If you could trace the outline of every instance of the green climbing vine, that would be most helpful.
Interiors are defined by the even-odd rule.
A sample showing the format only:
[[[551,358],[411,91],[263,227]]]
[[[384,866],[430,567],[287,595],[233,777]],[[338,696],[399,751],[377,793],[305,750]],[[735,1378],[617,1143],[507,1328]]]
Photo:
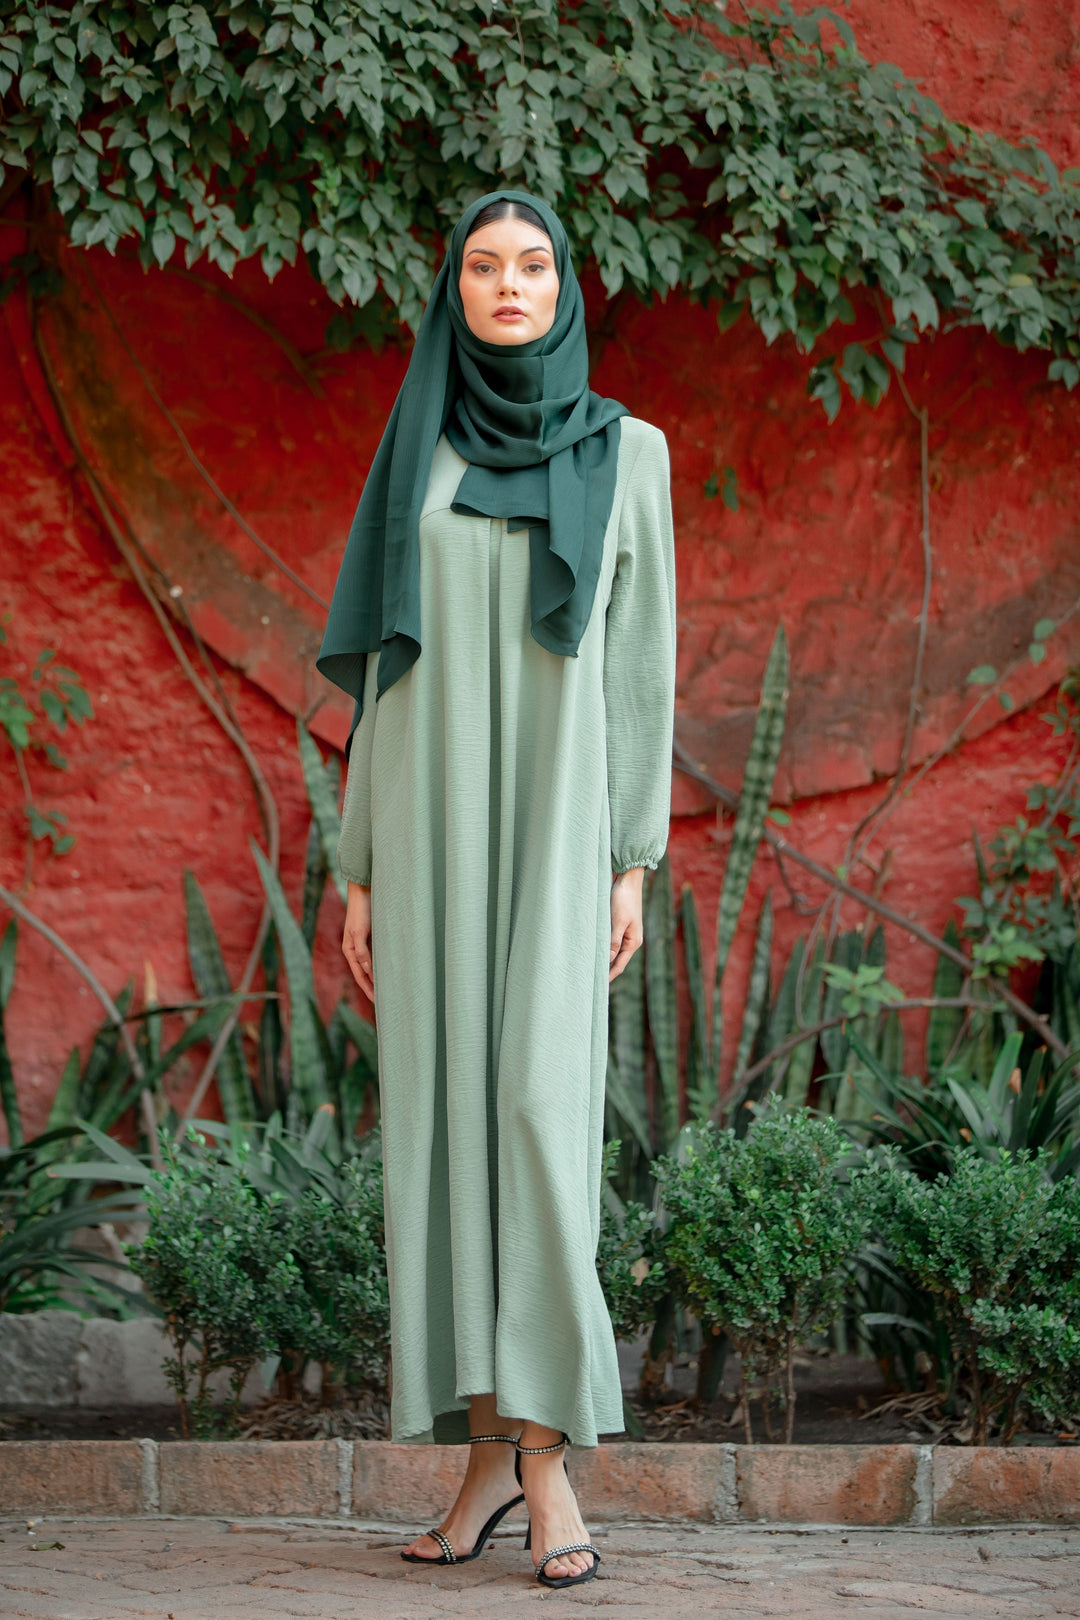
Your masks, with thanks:
[[[7,736],[23,791],[28,835],[31,841],[49,840],[53,855],[65,855],[75,844],[75,835],[66,830],[68,817],[60,811],[44,809],[35,801],[27,762],[35,757],[56,769],[67,770],[67,761],[52,737],[65,735],[69,724],[80,726],[95,715],[91,701],[76,671],[56,661],[55,649],[41,648],[26,685],[13,675],[0,672],[0,733]],[[9,654],[7,630],[13,615],[9,611],[0,615],[0,649]],[[30,874],[31,845],[27,852],[27,882]],[[12,667],[6,655],[0,670]]]
[[[645,300],[678,288],[716,309],[723,327],[746,311],[770,343],[787,332],[806,353],[834,326],[853,321],[852,289],[872,288],[883,311],[880,334],[817,360],[808,388],[835,415],[842,389],[876,404],[918,333],[948,323],[982,326],[1010,346],[1048,351],[1051,376],[1071,387],[1080,379],[1080,187],[1076,170],[1059,175],[1046,155],[954,123],[893,66],[864,61],[845,22],[820,6],[799,14],[784,0],[775,11],[690,0],[397,0],[393,7],[370,0],[173,0],[82,0],[62,5],[0,0],[0,154],[9,190],[22,173],[47,194],[75,244],[108,246],[134,236],[146,265],[207,259],[227,270],[256,255],[268,277],[303,253],[345,314],[345,328],[369,339],[401,322],[417,325],[447,226],[467,200],[495,184],[514,183],[546,196],[566,220],[579,261],[593,256],[609,296],[626,287]]]

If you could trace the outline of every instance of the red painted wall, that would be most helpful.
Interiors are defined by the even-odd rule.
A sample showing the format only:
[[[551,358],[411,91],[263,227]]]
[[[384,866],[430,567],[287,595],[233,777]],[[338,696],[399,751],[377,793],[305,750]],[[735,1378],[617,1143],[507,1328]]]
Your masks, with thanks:
[[[312,670],[324,613],[253,545],[198,473],[176,429],[234,505],[318,597],[328,598],[358,492],[405,364],[401,352],[321,354],[330,303],[304,270],[285,270],[271,285],[249,264],[228,281],[210,269],[143,273],[130,255],[60,249],[66,288],[41,311],[41,336],[81,440],[114,505],[156,567],[163,597],[177,588],[274,793],[281,812],[284,885],[296,900],[308,817],[297,761],[293,715],[301,712],[329,745],[342,741],[346,709]],[[625,307],[593,382],[666,430],[672,447],[679,572],[679,736],[716,777],[737,787],[768,645],[781,618],[792,643],[792,697],[779,796],[791,802],[791,840],[827,864],[840,860],[846,838],[895,768],[906,713],[922,579],[918,425],[895,390],[876,412],[848,403],[833,427],[805,394],[806,361],[783,339],[770,348],[747,323],[721,336],[711,316],[674,299],[650,309]],[[67,774],[33,763],[35,798],[67,814],[78,844],[62,859],[37,854],[27,902],[82,952],[111,992],[151,962],[162,1000],[189,995],[180,873],[190,866],[205,888],[233,973],[239,973],[257,922],[261,891],[248,843],[262,828],[245,764],[189,685],[91,501],[49,405],[23,302],[12,297],[0,326],[0,613],[12,611],[2,671],[25,680],[42,644],[81,673],[97,716],[66,743]],[[1080,400],[1045,382],[1045,356],[1019,356],[972,332],[923,343],[910,357],[908,382],[916,406],[929,409],[934,586],[916,761],[940,748],[971,705],[966,671],[1021,655],[1036,618],[1060,618],[1080,595],[1077,451]],[[1039,140],[1062,165],[1080,161],[1073,115],[1080,83],[1080,22],[1051,1],[954,7],[944,20],[926,0],[860,1],[847,11],[867,54],[899,63],[955,117]],[[1078,646],[1077,617],[1052,639],[1050,658],[1016,677],[1017,714],[986,704],[967,735],[895,808],[871,851],[889,901],[938,929],[972,880],[970,830],[989,835],[1022,808],[1025,783],[1054,773],[1057,751],[1037,713]],[[63,1058],[101,1019],[90,994],[45,942],[24,927],[8,1026],[29,1128],[42,1125]],[[688,779],[676,773],[671,850],[676,882],[692,881],[710,935],[728,828]],[[21,790],[8,761],[0,801],[0,882],[17,889],[25,872]],[[351,985],[339,957],[340,908],[327,897],[316,960],[325,1006]],[[754,875],[747,919],[773,885],[781,950],[808,925],[763,856]],[[890,975],[913,993],[927,984],[928,953],[890,932]],[[738,473],[739,513],[703,496],[706,480],[727,463]],[[746,964],[743,947],[727,983],[734,1022]],[[22,232],[0,226],[0,257],[23,250]]]

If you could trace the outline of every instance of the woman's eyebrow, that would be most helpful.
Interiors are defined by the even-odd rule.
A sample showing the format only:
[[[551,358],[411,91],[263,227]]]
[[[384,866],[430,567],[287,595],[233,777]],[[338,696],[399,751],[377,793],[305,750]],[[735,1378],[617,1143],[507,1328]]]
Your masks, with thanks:
[[[539,252],[550,253],[552,248],[544,244],[537,244],[520,251],[518,257],[525,257]],[[486,249],[469,249],[465,256],[482,255],[494,258],[500,257],[494,250]]]

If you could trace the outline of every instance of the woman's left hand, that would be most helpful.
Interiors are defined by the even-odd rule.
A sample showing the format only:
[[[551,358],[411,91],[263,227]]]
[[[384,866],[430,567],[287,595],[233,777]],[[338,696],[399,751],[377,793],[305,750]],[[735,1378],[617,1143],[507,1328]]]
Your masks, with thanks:
[[[644,868],[636,867],[614,877],[611,893],[611,934],[609,982],[621,973],[643,940],[642,899]]]

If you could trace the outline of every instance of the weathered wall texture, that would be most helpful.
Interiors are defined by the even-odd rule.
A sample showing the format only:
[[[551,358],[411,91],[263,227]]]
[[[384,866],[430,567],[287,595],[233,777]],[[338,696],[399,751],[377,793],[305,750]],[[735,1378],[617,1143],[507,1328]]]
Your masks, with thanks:
[[[806,362],[785,339],[768,348],[747,322],[721,336],[712,317],[675,299],[660,307],[624,306],[593,382],[666,430],[672,448],[680,597],[679,737],[718,779],[737,787],[768,646],[781,619],[792,644],[792,697],[779,796],[791,803],[791,841],[831,864],[896,765],[906,717],[922,581],[918,423],[895,390],[876,411],[847,403],[833,427],[805,394]],[[406,362],[401,352],[320,354],[330,302],[303,269],[283,271],[272,285],[248,264],[229,283],[212,270],[143,274],[131,256],[63,251],[64,293],[42,310],[41,335],[80,438],[112,501],[188,611],[280,806],[285,889],[296,899],[307,823],[292,717],[299,712],[328,744],[341,744],[347,709],[313,671],[324,611],[255,547],[202,478],[178,433],[250,525],[321,599],[328,599],[354,504]],[[204,884],[232,970],[240,971],[262,896],[248,841],[262,833],[252,783],[241,757],[190,687],[92,503],[50,405],[22,299],[10,299],[0,329],[0,613],[12,612],[3,671],[24,679],[43,644],[81,673],[97,717],[67,742],[68,773],[33,766],[36,800],[66,813],[79,842],[66,858],[37,857],[30,903],[85,955],[111,992],[152,962],[162,1000],[188,995],[180,874],[189,866]],[[944,745],[972,705],[964,675],[979,662],[1004,666],[1022,653],[1037,618],[1060,618],[1080,595],[1077,447],[1080,400],[1045,382],[1045,356],[1019,356],[972,332],[923,343],[910,355],[907,380],[915,406],[928,408],[934,577],[922,707],[912,758],[923,761]],[[953,117],[1038,139],[1062,165],[1080,160],[1073,116],[1080,83],[1080,21],[1053,2],[954,6],[945,20],[927,0],[857,1],[848,13],[866,52],[915,74]],[[1038,711],[1080,641],[1071,620],[1040,667],[1020,671],[1014,716],[986,703],[957,747],[897,804],[871,849],[889,901],[936,928],[971,882],[970,829],[989,835],[1022,807],[1025,783],[1054,772],[1056,753]],[[65,1051],[100,1021],[92,996],[42,940],[24,928],[9,1027],[29,1127],[42,1125]],[[729,825],[718,825],[708,797],[676,773],[671,848],[676,882],[692,881],[709,936]],[[0,882],[17,887],[25,872],[21,792],[8,766],[0,812]],[[339,908],[331,896],[322,919],[317,962],[326,1006],[349,984],[338,954]],[[782,948],[807,926],[767,858],[756,870],[747,916],[772,884]],[[913,992],[927,982],[928,954],[890,933],[890,975]],[[703,487],[726,464],[736,468],[741,510],[733,515]],[[867,304],[841,341],[874,332],[875,316]],[[0,257],[23,250],[20,231],[0,225]],[[739,962],[728,981],[734,1009],[741,992]]]

